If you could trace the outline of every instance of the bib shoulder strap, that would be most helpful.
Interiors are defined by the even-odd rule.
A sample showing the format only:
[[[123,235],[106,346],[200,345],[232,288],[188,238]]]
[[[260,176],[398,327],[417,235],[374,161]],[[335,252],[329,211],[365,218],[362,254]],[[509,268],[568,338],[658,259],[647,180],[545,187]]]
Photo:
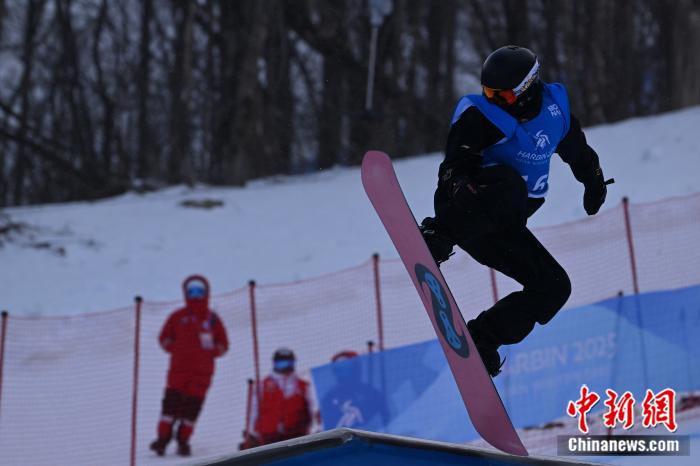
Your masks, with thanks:
[[[500,108],[496,105],[492,104],[482,95],[469,95],[468,97],[471,101],[488,120],[492,123],[505,135],[506,139],[512,138],[516,130],[519,125],[516,119]]]
[[[570,126],[570,105],[567,91],[564,85],[560,83],[545,84],[546,90],[561,109],[564,120],[565,127],[564,130],[564,136],[568,133]]]
[[[470,99],[468,95],[465,95],[460,98],[455,108],[451,119],[450,126],[454,125],[458,121],[461,116],[469,107],[474,106]]]

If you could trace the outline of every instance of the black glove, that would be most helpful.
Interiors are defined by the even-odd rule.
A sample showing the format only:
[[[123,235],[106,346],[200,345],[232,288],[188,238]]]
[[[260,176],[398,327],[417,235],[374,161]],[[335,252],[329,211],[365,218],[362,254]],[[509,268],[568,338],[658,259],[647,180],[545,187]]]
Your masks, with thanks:
[[[453,250],[454,244],[453,240],[446,235],[438,231],[436,218],[426,217],[421,223],[419,228],[435,262],[439,265],[447,260],[450,256],[454,254]]]
[[[449,202],[457,207],[464,212],[470,212],[474,210],[481,190],[478,184],[473,177],[467,175],[461,170],[457,170],[450,168],[440,174],[440,179],[439,188]],[[436,221],[429,217],[423,221]]]
[[[589,215],[595,215],[603,204],[606,198],[607,193],[607,189],[602,170],[599,166],[594,172],[593,176],[588,179],[584,184],[585,189],[583,202],[585,211]]]
[[[486,186],[479,186],[476,181],[469,177],[464,175],[453,180],[449,187],[449,191],[448,195],[450,200],[467,212],[473,210],[475,204],[483,193],[483,188]]]

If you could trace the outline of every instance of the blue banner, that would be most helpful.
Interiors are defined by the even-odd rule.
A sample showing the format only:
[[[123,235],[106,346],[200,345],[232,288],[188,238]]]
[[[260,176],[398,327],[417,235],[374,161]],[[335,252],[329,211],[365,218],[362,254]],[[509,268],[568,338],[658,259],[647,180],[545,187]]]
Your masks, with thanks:
[[[629,390],[640,402],[647,387],[655,391],[668,387],[680,392],[700,389],[700,285],[691,288],[610,299],[596,304],[562,311],[546,326],[539,326],[520,344],[502,347],[499,353],[507,358],[503,372],[494,380],[516,428],[540,425],[564,415],[568,401],[577,399],[582,383],[605,398],[605,389],[612,388],[620,393]],[[346,427],[453,442],[463,442],[477,438],[463,404],[441,348],[436,339],[325,365],[312,370],[324,428]]]

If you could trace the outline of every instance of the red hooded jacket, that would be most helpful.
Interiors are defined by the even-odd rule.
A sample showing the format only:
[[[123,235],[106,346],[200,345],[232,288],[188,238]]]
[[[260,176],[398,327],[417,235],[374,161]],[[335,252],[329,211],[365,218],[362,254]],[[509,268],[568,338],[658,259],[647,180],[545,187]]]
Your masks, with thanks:
[[[218,315],[209,309],[209,284],[203,276],[192,275],[183,282],[183,290],[186,290],[188,283],[194,280],[200,280],[206,286],[206,294],[204,298],[188,299],[185,294],[186,306],[177,310],[171,314],[165,323],[160,334],[159,341],[163,349],[171,354],[170,373],[188,374],[194,376],[211,376],[214,372],[214,359],[224,354],[228,349],[228,340],[226,332],[221,320]]]

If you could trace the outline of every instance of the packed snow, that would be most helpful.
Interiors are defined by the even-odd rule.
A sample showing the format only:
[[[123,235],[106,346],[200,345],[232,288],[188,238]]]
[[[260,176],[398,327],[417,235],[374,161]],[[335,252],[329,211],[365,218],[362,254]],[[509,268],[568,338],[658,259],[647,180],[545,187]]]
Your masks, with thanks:
[[[128,305],[138,293],[149,300],[178,300],[180,280],[194,271],[210,277],[214,294],[242,287],[250,278],[266,284],[304,279],[359,264],[376,252],[390,259],[397,255],[362,190],[358,168],[339,167],[314,174],[259,180],[243,188],[188,187],[179,186],[147,194],[130,194],[95,202],[80,202],[6,209],[12,221],[26,226],[3,240],[0,249],[0,307],[16,315],[66,315],[107,309]],[[700,150],[695,133],[700,124],[700,106],[676,112],[590,128],[586,132],[590,144],[598,151],[606,177],[617,179],[609,188],[607,206],[615,205],[625,195],[637,203],[700,191]],[[551,225],[584,217],[581,185],[573,178],[568,167],[557,156],[553,157],[549,194],[544,207],[531,219],[531,226]],[[441,154],[427,154],[397,161],[396,171],[417,218],[432,215],[432,198]],[[183,201],[214,201],[212,208],[183,207]]]

